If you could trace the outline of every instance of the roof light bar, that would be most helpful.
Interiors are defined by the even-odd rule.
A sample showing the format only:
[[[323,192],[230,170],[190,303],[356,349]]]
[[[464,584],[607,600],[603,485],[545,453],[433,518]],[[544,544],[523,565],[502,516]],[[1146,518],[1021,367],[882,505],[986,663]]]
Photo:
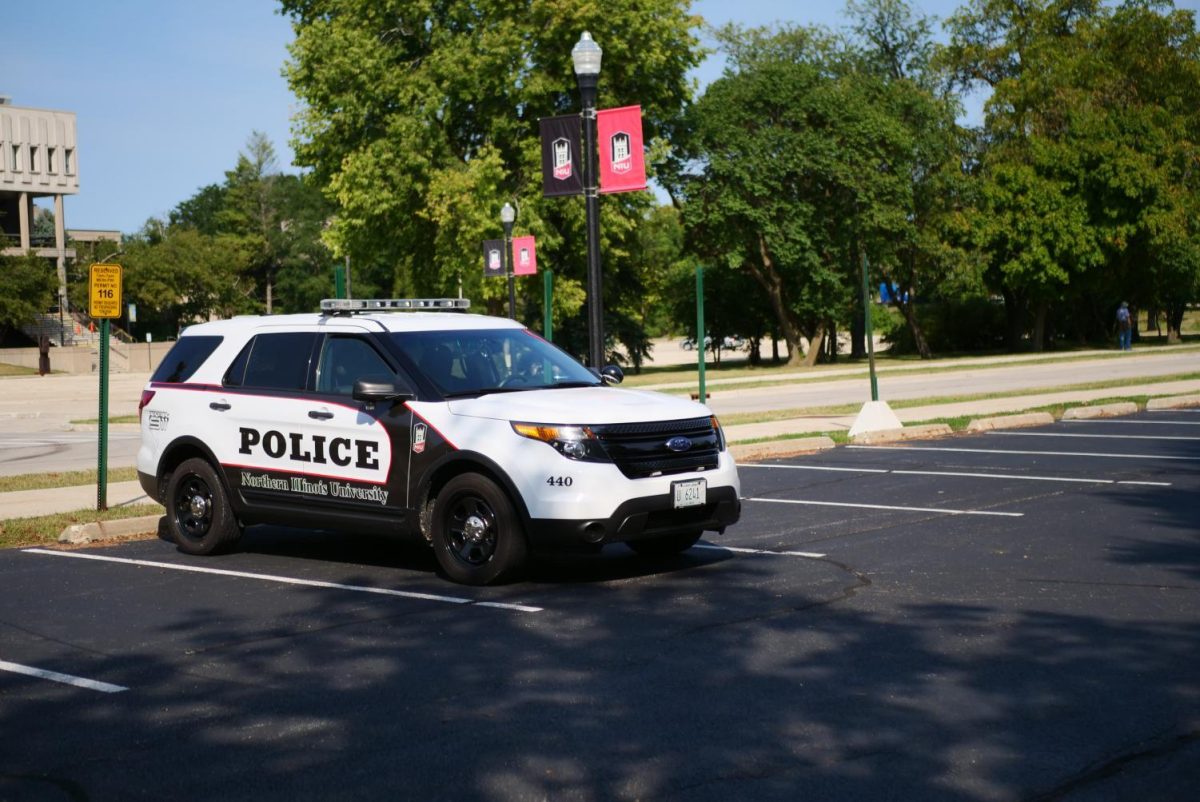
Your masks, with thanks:
[[[470,308],[470,300],[463,298],[432,298],[428,299],[323,299],[320,304],[321,312],[325,314],[344,314],[368,312],[438,310],[465,310]]]

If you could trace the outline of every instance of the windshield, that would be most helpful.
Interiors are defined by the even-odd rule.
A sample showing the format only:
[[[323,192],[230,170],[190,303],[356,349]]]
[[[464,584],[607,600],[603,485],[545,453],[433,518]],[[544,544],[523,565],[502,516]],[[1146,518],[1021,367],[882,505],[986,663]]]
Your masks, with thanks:
[[[560,349],[524,329],[500,329],[417,332],[394,332],[390,336],[395,345],[444,396],[464,396],[495,392],[562,387],[594,386],[603,384],[597,377]]]

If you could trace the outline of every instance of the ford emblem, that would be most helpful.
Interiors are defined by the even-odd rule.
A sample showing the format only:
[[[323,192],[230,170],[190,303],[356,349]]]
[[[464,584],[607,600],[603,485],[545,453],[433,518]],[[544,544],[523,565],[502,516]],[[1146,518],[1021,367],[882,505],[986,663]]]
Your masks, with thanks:
[[[678,436],[672,438],[666,442],[666,448],[673,452],[682,452],[690,450],[692,446],[692,442],[689,438],[682,436]]]

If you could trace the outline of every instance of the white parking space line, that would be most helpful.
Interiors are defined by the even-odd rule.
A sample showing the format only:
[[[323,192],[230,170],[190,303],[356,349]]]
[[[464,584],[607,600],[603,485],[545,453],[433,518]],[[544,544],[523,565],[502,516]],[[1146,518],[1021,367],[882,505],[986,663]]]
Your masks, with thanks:
[[[1121,419],[1065,419],[1060,421],[1062,423],[1089,423],[1113,425],[1113,424],[1124,425],[1191,425],[1200,426],[1200,421],[1182,420],[1175,421],[1163,420]]]
[[[917,470],[887,469],[858,469],[818,466],[800,466],[754,463],[738,464],[739,470],[743,468],[766,468],[799,469],[818,471],[861,471],[880,474],[955,477],[993,479],[1008,479],[1072,483],[1097,484],[1132,484],[1167,487],[1173,486],[1171,482],[1147,482],[1085,477],[1058,477],[1003,473],[987,473]]]
[[[830,466],[814,466],[758,463],[738,463],[738,468],[763,468],[797,470],[864,473],[881,474],[888,473],[890,469],[836,467]]]
[[[1079,433],[1049,432],[990,431],[985,434],[996,436],[1039,437],[1086,438],[1112,439],[1192,441],[1200,440],[1200,436],[1158,435],[1134,435]]]
[[[1024,513],[1012,512],[969,510],[885,505],[807,500],[780,499],[748,497],[741,500],[746,501],[768,503],[802,505],[881,510],[933,513],[953,515],[1009,517],[1023,517]]]
[[[814,553],[798,551],[781,551],[756,549],[718,545],[700,544],[696,544],[691,548],[724,551],[742,554],[760,555],[769,556],[791,556],[815,559],[824,559],[827,555],[819,553]]]
[[[222,576],[266,581],[300,586],[349,591],[453,604],[488,607],[523,612],[541,612],[543,608],[511,603],[477,601],[467,598],[395,590],[384,588],[351,585],[266,574],[169,563],[82,553],[31,548],[23,550],[23,553],[90,560]]]
[[[984,449],[937,447],[848,445],[846,449],[938,452],[1022,455],[1049,456],[1074,456],[1125,459],[1141,459],[1183,461],[1200,461],[1200,457],[1144,454],[1132,454],[1085,452],[1037,451],[997,449]]]
[[[24,675],[105,693],[116,693],[129,690],[126,687],[76,676],[0,660],[0,670]]]

